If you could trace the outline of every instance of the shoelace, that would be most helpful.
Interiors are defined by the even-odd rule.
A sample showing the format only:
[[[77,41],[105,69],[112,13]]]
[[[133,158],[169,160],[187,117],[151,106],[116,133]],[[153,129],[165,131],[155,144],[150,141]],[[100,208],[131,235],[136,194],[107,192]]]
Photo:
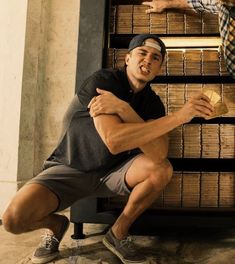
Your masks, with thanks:
[[[42,238],[42,242],[41,246],[47,249],[50,249],[58,246],[59,242],[59,241],[54,235],[47,232],[45,232],[45,234],[41,236]]]
[[[135,252],[136,250],[134,246],[133,239],[132,237],[128,236],[127,238],[120,241],[121,247],[127,247],[129,251]]]

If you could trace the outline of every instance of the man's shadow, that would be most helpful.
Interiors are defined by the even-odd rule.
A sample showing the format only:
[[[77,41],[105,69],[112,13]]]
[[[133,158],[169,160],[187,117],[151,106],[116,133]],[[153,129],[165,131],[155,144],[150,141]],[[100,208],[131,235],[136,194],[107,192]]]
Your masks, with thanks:
[[[230,259],[235,253],[235,239],[231,238],[235,236],[235,232],[231,233],[230,231],[223,230],[194,229],[192,230],[171,230],[158,232],[158,235],[135,237],[136,243],[139,247],[141,251],[149,260],[149,264],[164,264],[168,263],[187,264],[201,264],[216,263],[212,260],[217,257],[221,259],[220,264],[234,263]],[[107,232],[105,231],[86,236],[86,238],[93,238],[88,244],[82,242],[83,240],[71,240],[71,246],[61,248],[61,250],[59,259],[64,259],[69,264],[86,264],[90,263],[99,264],[121,264],[121,261],[114,255],[103,245],[102,240],[103,236],[101,236]]]

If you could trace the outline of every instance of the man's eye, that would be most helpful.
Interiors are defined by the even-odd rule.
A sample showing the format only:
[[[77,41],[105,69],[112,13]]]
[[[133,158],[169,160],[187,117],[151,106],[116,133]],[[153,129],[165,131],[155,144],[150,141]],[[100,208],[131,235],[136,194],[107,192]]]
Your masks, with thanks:
[[[158,56],[154,56],[154,60],[155,60],[159,61],[160,59],[160,57]]]
[[[141,52],[140,55],[145,56],[147,54],[145,52]]]

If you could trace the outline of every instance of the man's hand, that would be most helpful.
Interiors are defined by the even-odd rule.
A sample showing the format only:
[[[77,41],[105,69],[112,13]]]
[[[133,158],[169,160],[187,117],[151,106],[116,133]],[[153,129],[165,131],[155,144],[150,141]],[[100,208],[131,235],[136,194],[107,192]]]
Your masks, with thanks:
[[[142,2],[142,4],[147,6],[150,8],[146,10],[146,13],[160,13],[164,11],[165,9],[174,8],[181,9],[185,9],[189,8],[189,6],[187,0],[150,0],[152,1],[148,1]]]
[[[206,118],[210,117],[213,113],[214,112],[214,108],[210,103],[210,98],[203,94],[204,93],[200,93],[195,96],[189,99],[187,103],[178,111],[175,113],[179,119],[180,121],[181,119],[182,124],[186,123],[190,121],[195,117],[201,117]]]
[[[89,104],[88,103],[88,108],[90,108],[90,113],[91,117],[95,117],[102,114],[113,114],[120,115],[120,113],[124,112],[126,107],[128,106],[128,103],[120,99],[110,92],[98,88],[96,89],[99,94],[98,96],[93,97]]]

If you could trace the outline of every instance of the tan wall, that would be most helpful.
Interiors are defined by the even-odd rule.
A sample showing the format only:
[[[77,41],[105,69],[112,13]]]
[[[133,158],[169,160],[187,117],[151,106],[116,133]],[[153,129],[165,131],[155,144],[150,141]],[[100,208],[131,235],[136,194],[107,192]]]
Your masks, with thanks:
[[[33,0],[29,1],[28,26],[27,39],[29,48],[25,49],[28,53],[28,59],[25,63],[24,86],[31,98],[35,98],[35,102],[32,106],[34,111],[28,113],[27,108],[22,113],[22,121],[29,119],[31,122],[24,122],[29,132],[28,138],[23,127],[21,133],[22,153],[21,157],[28,155],[29,162],[26,164],[24,159],[21,160],[20,173],[24,179],[32,178],[32,171],[30,166],[33,166],[33,175],[37,174],[41,169],[43,161],[55,146],[60,132],[60,127],[63,114],[69,102],[74,94],[75,87],[78,32],[79,14],[79,0],[62,1],[58,0],[44,1]],[[41,11],[39,20],[35,18],[38,14],[35,10],[40,8]],[[36,86],[33,93],[30,87],[33,81],[33,86],[35,86],[35,80],[37,80]],[[34,119],[34,126],[28,127],[27,124],[31,124]],[[36,66],[32,73],[32,65]],[[31,135],[35,136],[31,140]],[[27,173],[31,170],[31,174]]]
[[[1,1],[0,8],[0,122],[1,126],[0,131],[0,181],[4,180],[8,181],[12,179],[13,174],[16,180],[18,153],[19,118],[20,112],[22,80],[25,33],[26,17],[27,7],[27,0],[21,1],[13,0],[11,1]]]
[[[16,191],[17,187],[15,183],[17,179],[18,146],[19,140],[20,106],[21,108],[22,82],[23,63],[24,53],[25,31],[26,22],[27,0],[17,1],[19,0],[13,0],[11,1],[1,1],[0,6],[0,214],[2,209]]]
[[[69,102],[74,95],[75,87],[79,13],[80,0],[27,0],[23,1],[13,0],[0,3],[0,105],[0,122],[1,126],[0,135],[0,191],[1,195],[0,214],[8,201],[15,193],[19,185],[39,172],[43,161],[54,147],[60,132],[60,127],[63,114]]]

